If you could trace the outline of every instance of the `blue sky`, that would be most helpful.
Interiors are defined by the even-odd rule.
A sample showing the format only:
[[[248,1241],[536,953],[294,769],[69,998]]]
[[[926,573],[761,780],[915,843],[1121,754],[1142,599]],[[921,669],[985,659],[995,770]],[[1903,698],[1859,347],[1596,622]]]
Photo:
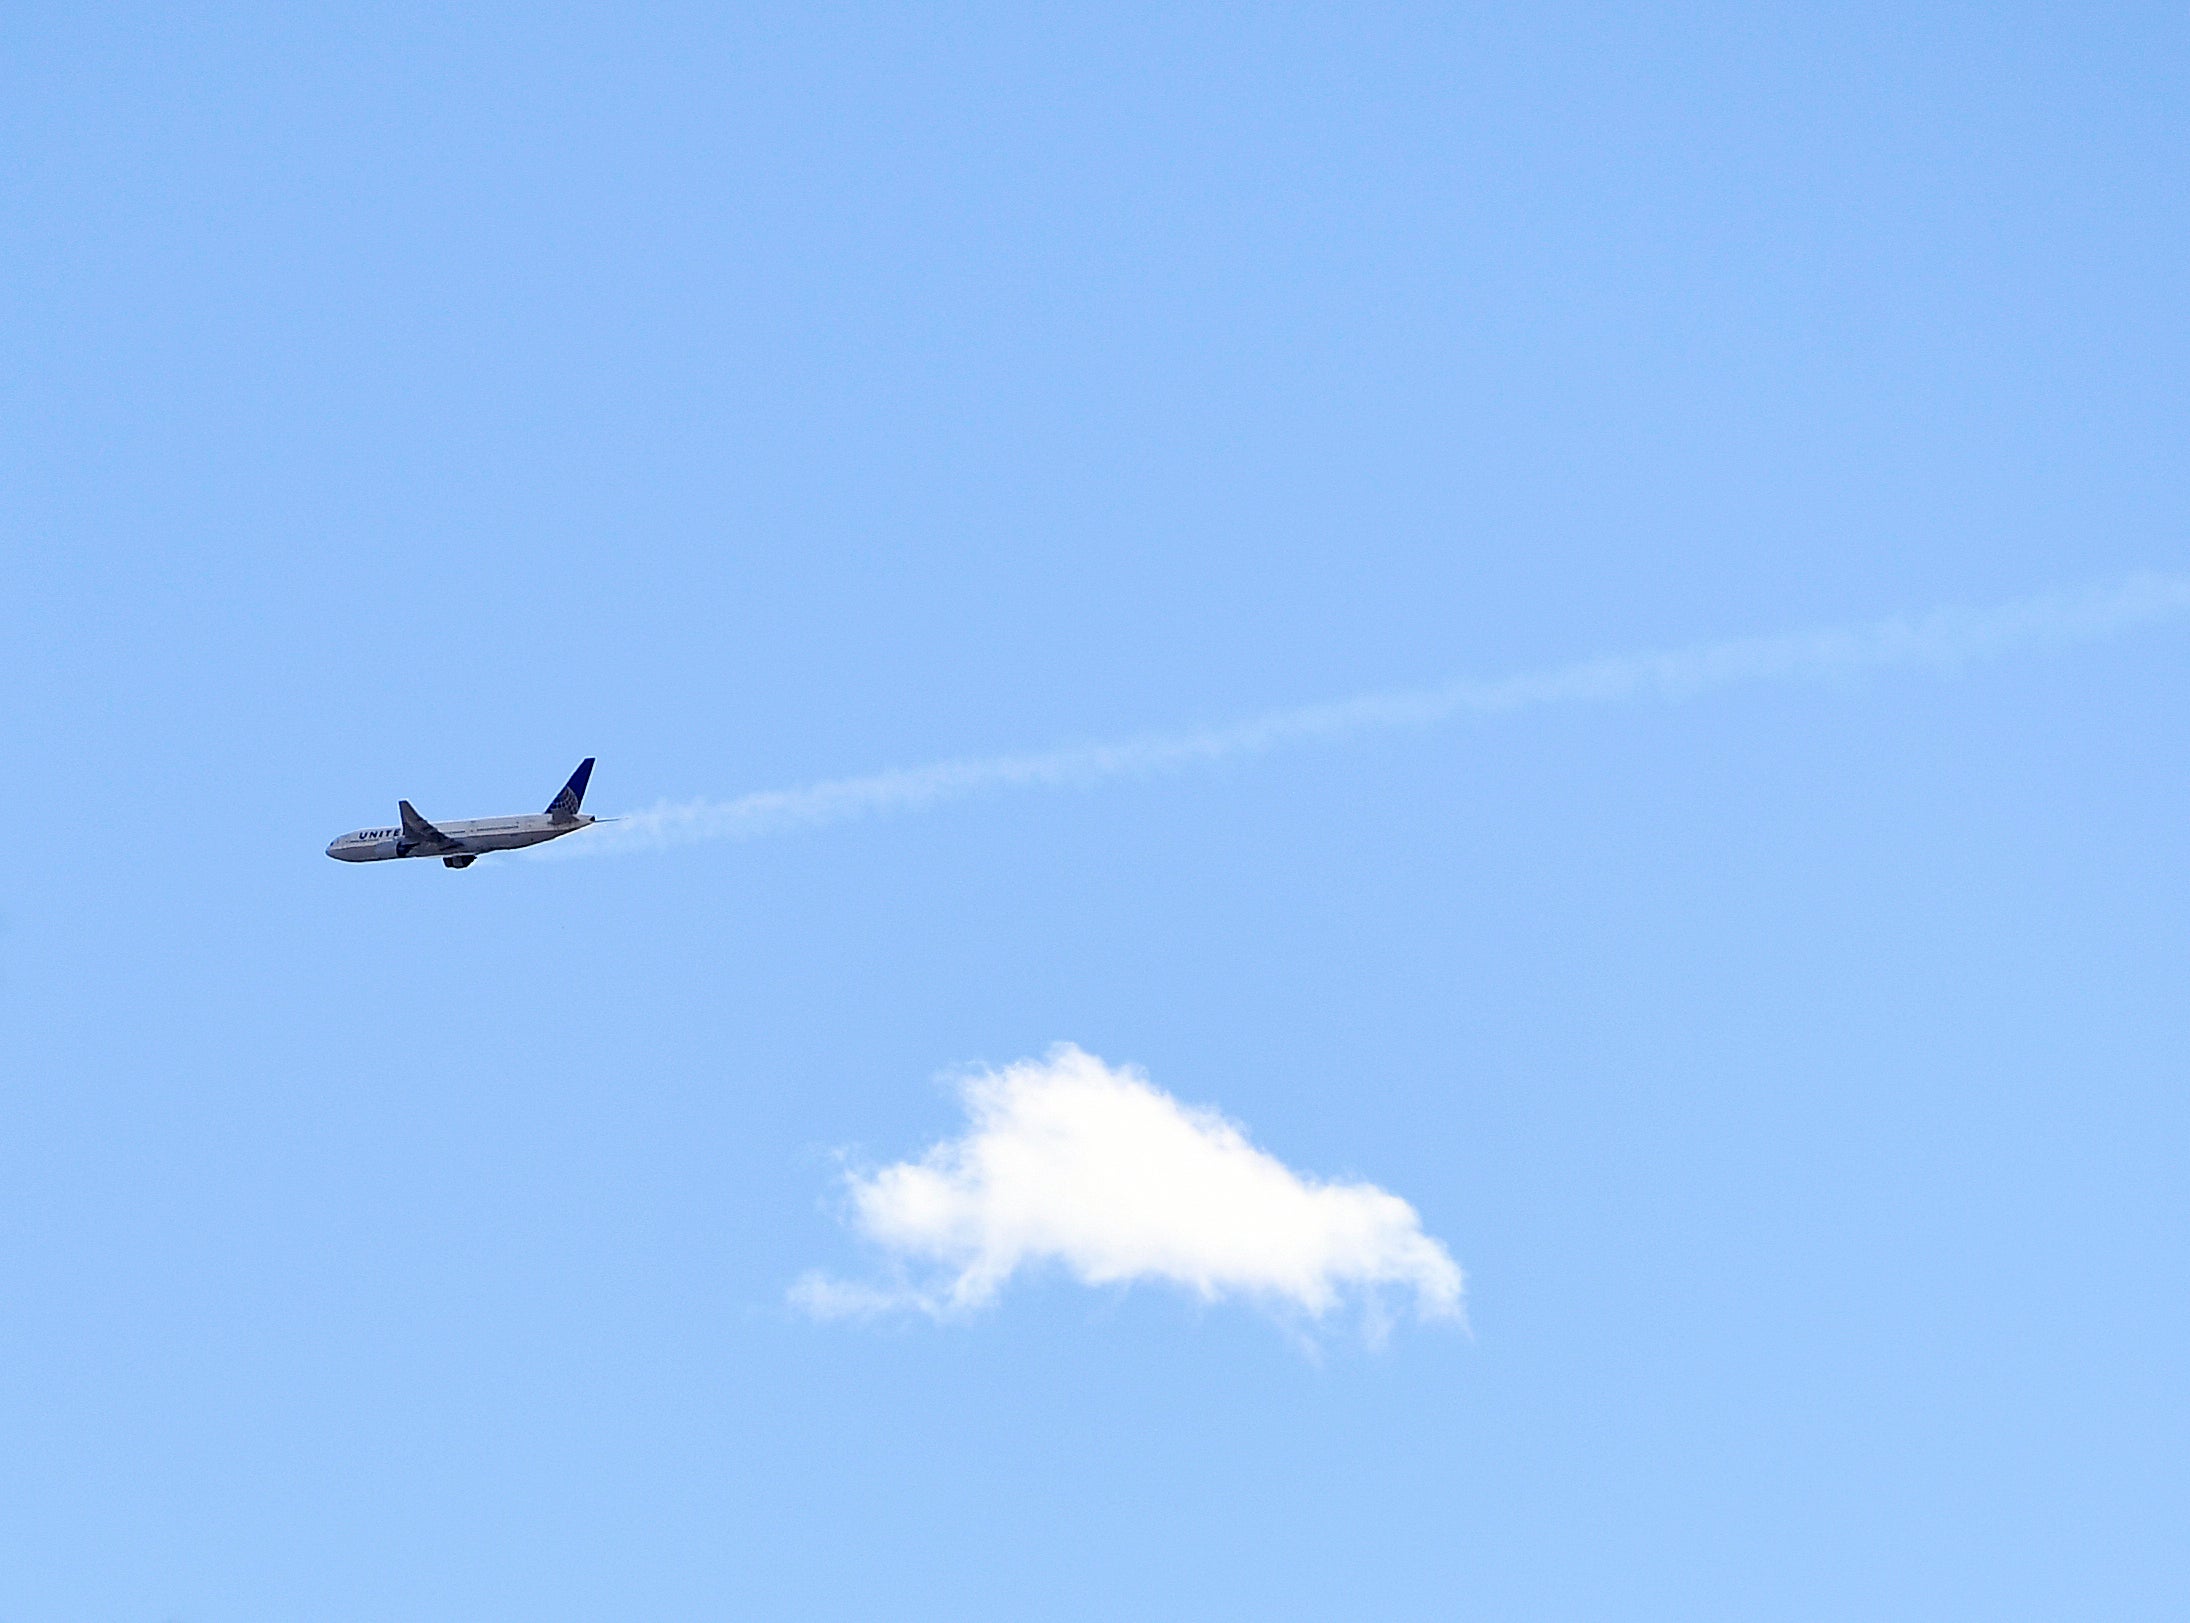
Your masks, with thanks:
[[[2185,20],[2177,7],[1022,9],[20,8],[0,19],[0,652],[14,835],[0,906],[0,1620],[1471,1616],[1489,1619],[2157,1616],[2185,1604],[2186,1052],[2186,623],[1632,703],[1559,704],[594,860],[337,866],[321,847],[408,799],[446,817],[533,809],[590,753],[601,813],[1204,728],[1339,699],[2064,592],[2186,567]],[[1227,1119],[1300,1176],[1390,1192],[1467,1274],[1466,1319],[1363,1321],[1034,1261],[970,1311],[814,1318],[797,1281],[892,1277],[857,1182],[966,1133],[962,1080],[1069,1044]]]

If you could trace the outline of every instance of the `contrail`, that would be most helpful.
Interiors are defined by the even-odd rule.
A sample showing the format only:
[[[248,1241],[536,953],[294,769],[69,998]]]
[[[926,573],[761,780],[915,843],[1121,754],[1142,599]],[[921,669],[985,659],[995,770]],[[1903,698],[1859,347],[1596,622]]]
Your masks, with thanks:
[[[2092,588],[1981,608],[1954,608],[1856,626],[1726,641],[1661,652],[1601,658],[1539,672],[1372,695],[1268,714],[1205,730],[1154,734],[1025,754],[956,760],[714,801],[665,803],[543,852],[571,856],[660,848],[701,841],[746,839],[888,812],[914,810],[998,790],[1079,786],[1375,731],[1427,728],[1464,716],[1491,716],[1553,704],[1683,699],[1738,684],[1817,679],[1894,667],[1952,668],[2024,649],[2092,640],[2190,612],[2190,575],[2144,573]]]

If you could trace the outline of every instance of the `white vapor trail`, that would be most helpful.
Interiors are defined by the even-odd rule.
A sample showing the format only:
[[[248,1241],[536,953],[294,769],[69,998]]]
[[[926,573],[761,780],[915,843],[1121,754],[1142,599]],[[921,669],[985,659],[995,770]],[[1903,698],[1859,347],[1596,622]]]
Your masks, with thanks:
[[[949,761],[714,801],[666,803],[543,850],[568,855],[651,849],[700,841],[744,839],[886,812],[912,810],[1002,789],[1079,786],[1368,732],[1430,727],[1466,715],[1490,716],[1551,704],[1680,699],[1739,684],[1823,678],[1891,667],[1953,667],[2027,648],[2091,640],[2190,612],[2190,575],[2142,573],[2096,587],[1980,608],[1954,608],[1856,626],[1732,640],[1661,652],[1606,657],[1533,673],[1380,694],[1267,714],[1224,726],[1021,754]]]

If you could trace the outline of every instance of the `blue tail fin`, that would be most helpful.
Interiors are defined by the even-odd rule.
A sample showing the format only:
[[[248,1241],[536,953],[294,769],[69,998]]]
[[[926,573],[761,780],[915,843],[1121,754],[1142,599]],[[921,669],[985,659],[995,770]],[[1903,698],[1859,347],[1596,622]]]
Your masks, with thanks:
[[[546,808],[548,815],[559,818],[571,818],[576,816],[583,799],[595,760],[589,756],[579,765],[563,788]]]

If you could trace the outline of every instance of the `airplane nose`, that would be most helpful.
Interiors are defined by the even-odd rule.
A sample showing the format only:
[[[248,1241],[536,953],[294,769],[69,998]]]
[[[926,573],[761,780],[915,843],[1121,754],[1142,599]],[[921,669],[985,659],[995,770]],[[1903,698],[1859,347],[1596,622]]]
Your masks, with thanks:
[[[338,840],[330,842],[326,848],[326,856],[340,860],[340,858],[336,848],[340,841]]]

